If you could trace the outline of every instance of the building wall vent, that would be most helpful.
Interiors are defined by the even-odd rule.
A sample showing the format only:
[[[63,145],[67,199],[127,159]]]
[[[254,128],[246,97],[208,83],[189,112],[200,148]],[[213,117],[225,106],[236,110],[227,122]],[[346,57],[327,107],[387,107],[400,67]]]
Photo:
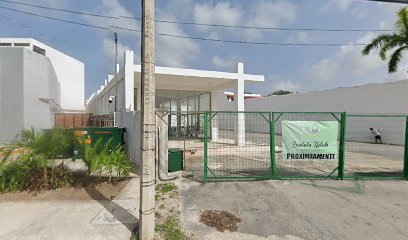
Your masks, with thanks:
[[[42,55],[45,55],[46,53],[45,49],[39,47],[35,45],[33,45],[33,51]]]
[[[14,43],[14,46],[17,47],[26,47],[30,46],[30,43]]]

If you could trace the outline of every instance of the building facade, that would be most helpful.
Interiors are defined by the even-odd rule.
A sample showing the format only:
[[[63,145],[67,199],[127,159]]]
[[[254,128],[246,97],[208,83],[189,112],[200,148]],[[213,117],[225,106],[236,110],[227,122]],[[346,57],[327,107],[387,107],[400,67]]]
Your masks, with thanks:
[[[235,98],[232,103],[234,111],[245,111],[244,100],[245,95],[244,90],[246,84],[255,83],[264,81],[264,76],[248,74],[244,73],[244,63],[237,63],[237,72],[225,72],[178,68],[162,67],[156,66],[155,70],[156,102],[156,110],[170,112],[169,121],[169,129],[174,129],[175,133],[184,129],[189,128],[198,123],[197,114],[204,111],[218,111],[225,110],[218,106],[219,96],[224,96],[225,100],[228,98],[223,94],[225,89],[233,89]],[[130,124],[132,121],[125,120],[127,113],[133,113],[137,115],[141,108],[142,99],[141,82],[141,65],[134,65],[134,56],[133,51],[125,51],[124,67],[114,76],[109,76],[96,92],[89,97],[86,106],[87,112],[96,115],[103,115],[115,112],[114,101],[111,100],[116,96],[117,106],[116,110],[118,118],[117,125],[128,129],[127,133],[134,133],[132,126],[141,127],[137,124]],[[239,145],[245,143],[245,119],[243,114],[237,117],[236,121],[237,130],[236,143]],[[218,135],[218,124],[214,120],[211,126],[211,137],[213,141],[217,141]],[[130,144],[132,148],[136,148],[137,151],[129,150],[131,158],[134,158],[137,165],[138,159],[138,147],[134,145]],[[138,139],[139,136],[129,136],[128,139]],[[183,116],[186,121],[180,120]]]
[[[29,128],[41,129],[52,128],[54,125],[54,113],[69,110],[84,111],[84,64],[64,54],[33,39],[2,38],[0,41],[0,143],[11,140],[16,137],[21,130]]]

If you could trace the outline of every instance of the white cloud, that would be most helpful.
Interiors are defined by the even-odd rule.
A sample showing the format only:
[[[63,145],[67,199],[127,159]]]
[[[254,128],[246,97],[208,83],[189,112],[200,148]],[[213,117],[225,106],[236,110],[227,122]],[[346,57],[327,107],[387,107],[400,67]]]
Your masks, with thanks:
[[[161,36],[156,36],[156,60],[158,65],[161,65],[173,67],[186,67],[189,61],[195,60],[198,56],[200,52],[200,46],[194,40]],[[185,36],[188,36],[178,24],[157,24],[156,27],[156,31],[162,33]],[[157,11],[159,18],[175,21],[178,19],[173,15],[159,10]]]
[[[275,27],[282,25],[284,23],[291,23],[296,19],[297,15],[297,6],[288,1],[281,1],[283,0],[277,1],[263,0],[257,2],[253,5],[252,14],[252,20],[250,20],[251,25],[261,26],[262,27],[266,27],[270,26]]]
[[[295,82],[289,79],[286,79],[281,76],[273,74],[269,76],[266,79],[262,92],[268,94],[278,90],[283,90],[297,92],[302,90],[302,86],[299,82]]]
[[[104,55],[109,59],[109,62],[114,63],[115,59],[115,44],[113,39],[111,38],[106,37],[102,39],[102,47]],[[125,50],[132,50],[131,47],[125,45],[119,42],[118,43],[118,62],[122,62],[123,58],[123,54]],[[136,61],[141,57],[137,56],[135,57],[135,61]],[[120,69],[122,67],[121,65]]]
[[[330,0],[326,2],[326,3],[321,9],[322,12],[327,13],[332,10],[337,10],[339,9],[343,11],[348,10],[349,8],[352,4],[352,0]]]
[[[196,4],[194,8],[194,18],[197,23],[216,24],[231,25],[235,25],[239,24],[242,18],[243,18],[242,13],[240,8],[231,6],[230,2],[219,2],[214,5],[208,3],[200,4]],[[196,27],[201,31],[207,32],[211,31],[211,27],[200,26]]]
[[[333,57],[331,58],[327,58],[323,59],[317,63],[310,67],[309,74],[309,79],[310,79],[315,82],[329,82],[334,81],[339,71],[339,61],[335,58],[337,57]]]
[[[290,80],[280,80],[276,85],[276,89],[278,90],[295,91],[299,91],[301,89],[301,85],[302,84],[293,82]]]
[[[278,27],[292,23],[296,20],[298,6],[288,1],[280,0],[259,0],[255,1],[252,1],[248,8],[236,4],[234,5],[226,1],[213,4],[209,3],[201,4],[196,4],[194,8],[194,18],[197,23],[219,24],[226,25],[241,25],[265,27]],[[228,28],[229,32],[237,36],[243,37],[248,40],[253,40],[262,38],[263,34],[263,30]],[[223,29],[211,27],[197,26],[197,30],[205,32],[218,32],[217,37],[221,32],[225,32],[225,28]]]
[[[246,24],[251,26],[266,27],[278,27],[286,25],[292,23],[296,20],[297,16],[297,5],[294,4],[288,1],[278,0],[279,1],[261,0],[255,3],[250,11],[250,19]],[[252,40],[260,39],[263,35],[262,31],[256,30],[247,30],[245,35],[247,39]]]
[[[406,75],[403,69],[399,69],[398,73],[389,75],[387,72],[387,61],[382,61],[378,55],[378,52],[374,51],[369,56],[364,56],[361,54],[362,46],[353,46],[349,45],[341,47],[339,51],[334,56],[325,58],[310,66],[307,72],[307,80],[317,83],[327,84],[328,83],[336,85],[344,85],[345,82],[349,85],[359,85],[371,82],[395,81],[404,79]],[[356,41],[356,43],[366,43],[371,41],[375,36],[373,33],[368,33]]]
[[[217,55],[214,55],[212,59],[212,63],[218,68],[223,70],[233,72],[236,67],[238,60],[238,58],[236,57],[223,58]]]
[[[89,16],[82,16],[86,21],[91,24],[104,27],[117,26],[124,28],[140,30],[139,24],[136,20],[132,19],[124,19],[116,20],[118,19],[101,18]],[[102,0],[100,5],[93,10],[101,15],[114,16],[118,17],[121,16],[125,16],[134,17],[134,14],[120,4],[118,0]],[[135,38],[140,38],[138,33],[131,31],[124,31],[116,30],[121,32],[117,34],[121,36],[129,36]]]
[[[12,4],[7,6],[8,7],[19,9],[30,12],[48,16],[57,17],[71,18],[72,15],[69,14],[64,12],[58,11],[52,11],[45,9],[39,8],[35,8],[27,6],[15,4]],[[67,0],[57,0],[53,1],[45,0],[32,0],[28,2],[30,3],[28,4],[38,5],[47,7],[58,8],[65,8],[69,5],[69,1]]]
[[[295,34],[290,36],[286,41],[288,43],[294,44],[299,43],[304,44],[308,43],[312,43],[314,38],[307,33],[302,31],[303,32],[298,32]]]

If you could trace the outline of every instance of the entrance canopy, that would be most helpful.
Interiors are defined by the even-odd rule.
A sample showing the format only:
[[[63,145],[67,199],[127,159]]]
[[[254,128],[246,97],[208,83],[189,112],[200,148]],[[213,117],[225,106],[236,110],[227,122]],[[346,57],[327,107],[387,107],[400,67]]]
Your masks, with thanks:
[[[189,69],[164,67],[155,67],[156,89],[182,90],[199,91],[210,91],[228,89],[234,88],[239,78],[242,78],[245,83],[258,82],[264,82],[264,76],[258,75],[244,74],[243,71],[235,73]],[[141,80],[141,65],[134,65],[134,73],[135,87],[140,86]]]

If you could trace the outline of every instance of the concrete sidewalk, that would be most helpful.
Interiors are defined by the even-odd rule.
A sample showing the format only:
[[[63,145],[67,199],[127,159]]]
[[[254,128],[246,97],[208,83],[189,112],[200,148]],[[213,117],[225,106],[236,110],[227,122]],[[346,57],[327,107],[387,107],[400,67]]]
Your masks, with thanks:
[[[99,200],[54,200],[50,201],[46,200],[37,200],[4,202],[0,202],[0,239],[10,240],[14,239],[35,240],[39,239],[66,240],[87,239],[91,240],[118,239],[129,240],[131,236],[131,231],[136,227],[138,219],[139,195],[139,178],[132,178],[129,182],[115,198],[114,200],[105,199],[95,191],[87,192],[91,197]]]

